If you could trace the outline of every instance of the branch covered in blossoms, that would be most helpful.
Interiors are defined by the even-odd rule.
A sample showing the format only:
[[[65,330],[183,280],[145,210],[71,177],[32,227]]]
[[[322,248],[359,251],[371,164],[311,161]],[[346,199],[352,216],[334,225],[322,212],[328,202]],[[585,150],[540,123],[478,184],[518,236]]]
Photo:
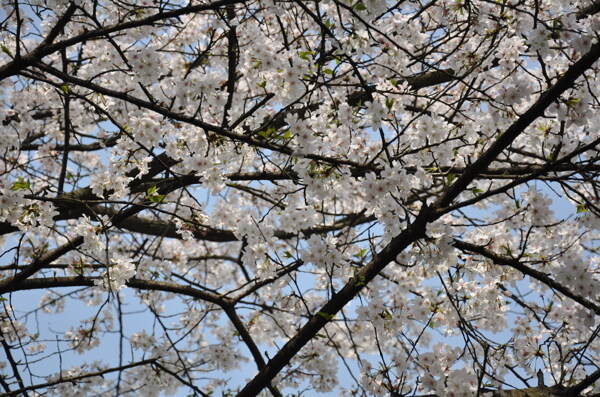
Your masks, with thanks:
[[[5,358],[0,358],[0,396],[63,395],[308,395],[333,392],[351,396],[600,396],[600,256],[599,56],[600,9],[594,1],[453,1],[298,0],[136,1],[26,0],[3,3],[0,36],[0,245],[0,340]]]

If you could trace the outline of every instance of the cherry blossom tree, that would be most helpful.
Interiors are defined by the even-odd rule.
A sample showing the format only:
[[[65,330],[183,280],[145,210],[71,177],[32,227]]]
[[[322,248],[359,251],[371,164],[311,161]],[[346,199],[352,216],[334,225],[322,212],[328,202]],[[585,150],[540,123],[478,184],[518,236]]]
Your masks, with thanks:
[[[582,0],[3,0],[0,45],[0,236],[0,396],[316,395],[333,391],[348,396],[600,396],[600,134],[599,2]],[[67,314],[70,320],[49,326],[48,320]]]

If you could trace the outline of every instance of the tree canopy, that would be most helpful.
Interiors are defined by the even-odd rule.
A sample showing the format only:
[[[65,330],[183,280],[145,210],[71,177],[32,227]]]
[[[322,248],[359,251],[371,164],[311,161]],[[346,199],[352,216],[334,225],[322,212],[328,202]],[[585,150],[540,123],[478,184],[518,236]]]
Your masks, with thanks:
[[[4,0],[0,28],[0,396],[316,395],[329,392],[350,396],[600,396],[600,164],[599,3],[583,0],[188,0]]]

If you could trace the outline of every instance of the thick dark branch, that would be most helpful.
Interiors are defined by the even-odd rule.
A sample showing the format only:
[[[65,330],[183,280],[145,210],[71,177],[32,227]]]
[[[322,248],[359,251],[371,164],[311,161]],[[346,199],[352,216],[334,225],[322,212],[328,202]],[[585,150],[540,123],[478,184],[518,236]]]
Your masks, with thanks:
[[[225,305],[223,308],[230,321],[250,351],[259,370],[265,366],[265,362],[259,349],[244,325],[238,316],[233,306],[231,305]],[[267,386],[272,394],[277,397],[282,397],[281,392],[276,387],[271,384]]]
[[[69,144],[68,147],[70,151],[74,151],[87,152],[92,151],[103,150],[116,144],[118,140],[118,136],[114,135],[104,140],[87,144]],[[33,150],[37,150],[43,145],[39,143],[25,143],[20,145],[19,149],[25,151]],[[53,147],[54,150],[61,151],[65,150],[66,146],[62,144],[58,144]]]
[[[530,173],[522,176],[515,175],[514,179],[499,188],[486,191],[475,197],[450,205],[443,209],[443,213],[448,213],[457,209],[480,202],[485,199],[505,192],[512,188],[516,187],[531,180],[540,179],[542,175],[546,175],[552,172],[556,172],[581,173],[589,171],[594,171],[598,169],[598,165],[594,164],[571,164],[570,161],[586,151],[591,150],[600,144],[600,137],[598,139],[586,145],[580,147],[567,154],[561,158],[542,167],[535,167],[531,169]],[[489,170],[481,174],[476,178],[486,179],[483,175],[487,174],[492,170]],[[556,176],[551,179],[561,181],[563,178]],[[574,169],[571,171],[567,170],[570,168]]]
[[[93,215],[89,211],[88,202],[93,201],[98,202],[103,200],[94,194],[89,186],[77,190],[59,195],[54,198],[44,196],[43,200],[52,201],[57,207],[59,214],[54,220],[64,220],[77,218],[85,213]],[[164,154],[156,156],[150,163],[148,173],[141,177],[131,181],[129,187],[133,192],[141,185],[146,183],[158,174],[168,168],[176,162]],[[19,230],[18,227],[7,222],[0,222],[0,235],[11,233]],[[139,172],[136,168],[125,175],[131,177],[135,177]],[[37,197],[25,197],[32,199],[41,199]]]
[[[167,282],[132,278],[126,284],[128,287],[143,290],[148,290],[168,292],[174,293],[183,296],[188,296],[197,299],[216,304],[220,307],[226,306],[229,301],[225,298],[217,294],[191,287]],[[95,286],[95,281],[99,281],[99,277],[94,277],[73,276],[71,277],[54,277],[34,278],[13,283],[6,288],[4,292],[10,292],[65,287],[90,287]]]
[[[117,32],[142,26],[147,26],[152,25],[159,21],[178,17],[187,14],[210,10],[215,10],[227,5],[239,3],[243,3],[245,0],[221,0],[206,4],[193,5],[170,11],[158,13],[142,19],[117,24],[106,28],[90,31],[62,41],[52,44],[65,25],[69,22],[77,7],[73,2],[46,38],[33,50],[27,54],[6,64],[0,68],[0,80],[7,78],[36,63],[46,56],[60,50],[85,41],[96,38],[101,37]]]
[[[550,387],[542,386],[532,387],[520,389],[513,389],[503,390],[500,392],[496,390],[486,389],[481,390],[481,392],[490,393],[494,397],[582,397],[579,393],[575,394],[566,394],[565,389],[559,386]],[[429,394],[427,395],[421,395],[415,397],[441,397],[436,394]],[[587,397],[595,397],[593,396],[587,395]]]
[[[26,266],[18,273],[11,277],[0,280],[0,295],[6,292],[11,288],[11,284],[14,285],[28,278],[51,263],[67,253],[80,246],[84,241],[83,237],[77,236],[66,243],[56,248],[47,254],[37,257],[30,265]],[[111,220],[111,226],[118,226],[119,223],[147,208],[146,205],[141,205],[132,204],[128,208],[124,209],[115,215]],[[166,194],[179,187],[179,183],[175,183],[162,186],[159,190],[159,194]],[[150,202],[145,204],[151,204]]]
[[[556,174],[550,177],[554,180],[561,180],[581,171],[592,172],[600,172],[600,165],[594,164],[575,164],[566,162],[573,157],[594,147],[597,141],[595,141],[552,163],[545,165],[539,165],[491,168],[477,175],[476,179],[514,179],[511,183],[498,189],[508,189],[534,179],[540,179],[551,172]],[[90,188],[83,188],[76,191],[60,195],[54,199],[44,198],[54,202],[58,207],[59,215],[54,220],[61,220],[74,219],[84,214],[93,215],[87,204],[96,205],[101,199],[93,194]],[[120,224],[122,228],[132,231],[173,238],[180,238],[174,225],[169,222],[133,217]],[[226,177],[232,181],[277,180],[290,180],[298,177],[293,170],[286,170],[281,172],[232,173]],[[152,161],[150,167],[150,172],[141,179],[135,179],[129,186],[133,190],[177,162],[162,154]],[[209,230],[194,231],[195,238],[204,240],[222,242],[235,240],[230,233]],[[489,192],[483,192],[474,198],[460,203],[455,206],[448,207],[450,210],[477,202],[499,193],[497,189]],[[432,176],[444,176],[450,173],[460,174],[465,171],[466,167],[438,167]],[[19,228],[7,222],[0,222],[0,235],[17,232]],[[200,183],[200,179],[194,176],[187,176],[181,179],[182,186],[186,186],[196,183]],[[276,237],[287,239],[292,235],[281,232]],[[415,171],[410,167],[405,167],[409,174]],[[357,175],[364,175],[364,171],[356,170]],[[336,230],[334,225],[330,230],[320,230],[319,232]],[[105,209],[98,209],[96,213],[104,213]],[[559,175],[555,173],[567,173],[567,175]],[[134,175],[136,171],[129,174]]]
[[[155,220],[132,216],[122,221],[118,226],[131,232],[172,238],[181,239],[181,235],[177,231],[176,225],[172,222],[160,220]],[[305,237],[315,234],[322,234],[340,230],[346,227],[362,224],[376,220],[374,216],[367,217],[360,214],[351,214],[330,225],[317,226],[301,230]],[[191,230],[196,240],[219,242],[233,242],[238,240],[234,233],[228,230],[217,229],[209,228],[199,223],[194,230]],[[297,237],[300,233],[293,233],[283,230],[278,230],[274,232],[274,236],[279,239],[286,240]],[[99,207],[93,210],[98,214],[112,216],[116,215],[119,212],[103,207]]]
[[[431,215],[429,208],[424,208],[421,213],[410,226],[397,236],[384,248],[364,267],[314,315],[308,321],[279,351],[267,364],[239,393],[238,397],[256,396],[289,362],[300,350],[304,346],[317,335],[321,329],[377,275],[388,264],[395,259],[398,254],[412,243],[425,236],[425,227]]]
[[[113,372],[117,372],[143,365],[150,365],[155,363],[157,359],[148,359],[129,364],[98,371],[83,374],[74,376],[64,376],[54,381],[25,387],[5,393],[0,394],[0,397],[8,397],[20,395],[27,395],[27,391],[31,391],[35,390],[44,389],[64,383],[70,382],[75,383],[78,381],[93,377],[102,376]]]
[[[203,397],[210,397],[210,394],[204,393],[193,384],[189,381],[184,379],[175,372],[156,361],[153,365],[159,369],[170,375],[175,378],[180,382],[185,385],[189,387],[197,393],[201,395]]]
[[[554,280],[546,274],[537,270],[531,268],[521,262],[517,259],[509,256],[500,255],[484,247],[454,239],[453,244],[456,248],[478,254],[491,260],[498,265],[511,267],[557,291],[580,304],[597,315],[600,315],[600,307],[586,298],[576,294],[562,284]]]
[[[564,396],[571,396],[580,394],[584,390],[592,385],[600,379],[600,368],[589,375],[577,384],[573,386],[567,388],[564,393]]]
[[[226,85],[227,95],[227,100],[224,107],[222,125],[224,128],[228,128],[229,122],[228,117],[233,103],[233,99],[235,95],[235,87],[238,76],[237,68],[239,60],[239,43],[238,43],[236,27],[233,25],[229,25],[229,31],[227,35],[228,43],[228,77]],[[230,24],[235,18],[235,11],[233,6],[227,6],[227,19]]]
[[[565,74],[551,87],[503,134],[470,166],[465,171],[434,204],[432,208],[424,206],[414,222],[396,237],[384,248],[355,276],[314,315],[310,319],[282,348],[269,362],[239,393],[238,397],[255,396],[279,373],[300,350],[307,343],[349,302],[389,263],[394,260],[399,253],[411,244],[424,237],[426,225],[439,217],[443,211],[443,207],[447,206],[461,193],[465,190],[470,182],[490,165],[514,140],[520,134],[538,117],[542,115],[547,107],[557,100],[562,93],[573,86],[575,80],[591,67],[600,55],[600,43],[592,46],[591,50],[567,70]]]
[[[441,209],[451,204],[454,199],[479,175],[485,171],[494,160],[535,120],[544,114],[545,110],[567,90],[573,87],[576,80],[589,70],[600,56],[600,43],[596,43],[592,47],[589,52],[584,55],[575,63],[559,78],[557,82],[541,95],[539,99],[522,115],[490,146],[488,150],[463,172],[457,179],[436,202],[434,206]]]
[[[43,58],[47,54],[43,54],[43,50],[47,48],[51,48],[53,43],[56,38],[62,31],[78,7],[72,2],[65,12],[60,18],[41,43],[31,52],[25,55],[16,57],[14,60],[0,67],[0,81],[8,77],[16,74],[21,70],[33,65],[34,63]]]
[[[600,12],[600,1],[594,1],[589,6],[585,7],[578,12],[577,12],[576,16],[578,20],[581,19],[591,16],[599,12]]]
[[[216,125],[210,124],[200,120],[192,116],[187,116],[182,114],[168,109],[164,106],[132,96],[127,93],[106,88],[101,85],[69,75],[65,74],[59,70],[48,65],[37,63],[36,66],[40,69],[72,84],[92,90],[94,92],[118,99],[134,105],[157,113],[168,118],[199,127],[207,131],[216,133],[220,136],[228,138],[234,141],[245,143],[253,147],[266,149],[288,155],[294,155],[293,149],[283,145],[278,145],[268,141],[256,138],[254,134],[240,134]],[[336,165],[346,165],[357,168],[367,168],[359,163],[342,158],[332,158],[314,154],[305,154],[303,157]]]
[[[18,364],[15,360],[12,354],[11,349],[5,338],[1,329],[0,330],[0,342],[6,355],[8,361],[13,372],[15,378],[20,388],[19,390],[23,390],[22,394],[25,397],[29,397],[24,385],[22,378],[19,372]],[[13,391],[9,393],[14,393]]]

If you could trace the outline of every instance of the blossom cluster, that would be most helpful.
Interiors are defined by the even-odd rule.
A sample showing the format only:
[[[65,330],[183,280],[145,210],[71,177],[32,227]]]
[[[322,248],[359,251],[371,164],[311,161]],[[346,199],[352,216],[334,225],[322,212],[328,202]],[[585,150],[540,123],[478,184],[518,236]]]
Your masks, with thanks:
[[[597,56],[600,13],[586,1],[460,1],[324,0],[315,2],[231,1],[226,2],[26,0],[1,4],[5,19],[0,36],[0,337],[13,362],[0,361],[4,386],[13,392],[26,386],[47,395],[168,395],[177,393],[230,395],[247,389],[235,371],[275,377],[260,384],[272,394],[341,392],[350,395],[401,395],[476,396],[488,389],[524,388],[538,372],[562,388],[577,385],[596,370],[600,349],[597,329],[600,300],[600,202],[598,138],[600,111]],[[75,352],[80,360],[51,373],[55,357],[72,360]],[[270,373],[270,359],[284,368],[276,376]],[[42,377],[55,386],[40,386]]]

